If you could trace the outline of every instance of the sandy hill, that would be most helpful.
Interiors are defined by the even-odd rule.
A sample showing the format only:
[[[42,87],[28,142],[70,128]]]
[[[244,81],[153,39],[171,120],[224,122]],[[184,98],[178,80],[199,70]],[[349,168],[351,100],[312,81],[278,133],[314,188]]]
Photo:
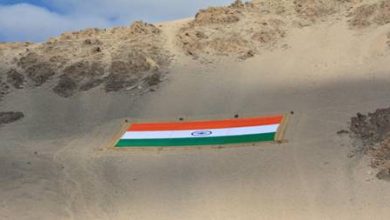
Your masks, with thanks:
[[[66,33],[42,43],[0,43],[0,219],[373,219],[389,219],[390,180],[389,152],[390,112],[387,108],[390,98],[390,0],[255,0],[245,3],[237,0],[228,6],[207,8],[199,11],[194,18],[156,24],[149,24],[139,21],[128,26],[105,29],[89,29],[71,33]],[[106,147],[124,120],[186,120],[274,114],[291,113],[285,143],[211,149],[161,149],[113,151]]]

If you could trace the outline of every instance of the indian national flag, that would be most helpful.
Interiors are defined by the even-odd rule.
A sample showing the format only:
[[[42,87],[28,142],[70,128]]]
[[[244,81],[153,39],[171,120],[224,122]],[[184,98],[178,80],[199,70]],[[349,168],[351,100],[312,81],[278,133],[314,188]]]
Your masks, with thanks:
[[[224,120],[210,121],[173,122],[169,123],[135,123],[126,127],[126,130],[115,146],[120,148],[127,147],[159,147],[182,146],[211,145],[240,144],[238,143],[259,142],[272,141],[276,140],[284,118],[281,114],[276,116]]]

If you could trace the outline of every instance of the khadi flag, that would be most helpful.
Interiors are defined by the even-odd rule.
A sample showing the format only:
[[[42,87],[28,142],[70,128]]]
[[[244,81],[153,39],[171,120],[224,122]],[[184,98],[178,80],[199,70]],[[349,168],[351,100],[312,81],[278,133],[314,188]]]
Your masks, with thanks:
[[[116,148],[137,147],[173,147],[188,146],[211,145],[218,145],[235,144],[257,142],[263,142],[276,141],[281,138],[286,116],[282,115],[261,117],[207,121],[173,122],[153,123],[130,123],[121,134],[115,145]]]

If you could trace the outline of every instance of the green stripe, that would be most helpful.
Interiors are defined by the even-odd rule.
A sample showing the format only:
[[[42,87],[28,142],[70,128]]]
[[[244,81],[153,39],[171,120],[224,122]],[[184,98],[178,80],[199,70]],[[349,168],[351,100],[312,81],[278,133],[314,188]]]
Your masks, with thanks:
[[[265,133],[263,134],[246,135],[234,136],[212,137],[192,138],[184,138],[162,139],[121,139],[115,146],[121,148],[128,147],[152,147],[185,146],[210,145],[216,145],[235,144],[239,143],[260,142],[273,141],[276,133]]]

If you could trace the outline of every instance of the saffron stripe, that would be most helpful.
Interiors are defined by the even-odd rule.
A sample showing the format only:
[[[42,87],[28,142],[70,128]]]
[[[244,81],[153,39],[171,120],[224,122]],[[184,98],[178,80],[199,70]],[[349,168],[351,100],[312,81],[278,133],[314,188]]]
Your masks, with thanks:
[[[128,131],[158,131],[181,130],[189,130],[212,129],[225,128],[238,127],[242,127],[263,125],[267,125],[278,124],[282,122],[283,116],[280,115],[276,116],[256,118],[232,119],[223,120],[215,121],[203,121],[181,122],[155,123],[134,123],[129,127]]]
[[[274,141],[275,137],[275,132],[271,133],[268,133],[249,135],[228,136],[218,137],[193,138],[183,138],[161,139],[124,139],[120,140],[115,146],[121,148],[130,147],[170,147],[189,146],[212,145],[220,145],[244,143]]]

